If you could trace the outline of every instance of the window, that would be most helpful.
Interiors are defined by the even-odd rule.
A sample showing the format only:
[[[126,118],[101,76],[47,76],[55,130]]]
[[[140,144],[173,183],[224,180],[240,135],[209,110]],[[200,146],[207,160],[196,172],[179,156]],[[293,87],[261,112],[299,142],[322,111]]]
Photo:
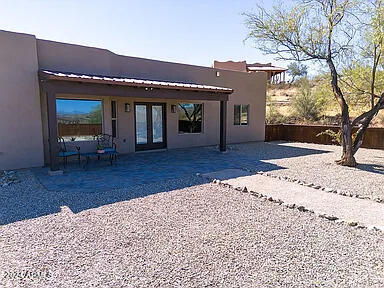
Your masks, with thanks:
[[[248,123],[249,115],[248,117],[249,111],[249,105],[234,105],[234,125],[248,125]]]
[[[102,101],[96,100],[86,100],[64,99],[56,99],[57,112],[58,132],[59,136],[71,141],[92,140],[94,135],[102,134]]]
[[[117,114],[116,101],[112,100],[111,103],[111,109],[112,127],[112,137],[115,138],[117,137]]]
[[[183,134],[186,133],[202,133],[203,104],[182,103],[178,103],[178,113],[179,133]]]

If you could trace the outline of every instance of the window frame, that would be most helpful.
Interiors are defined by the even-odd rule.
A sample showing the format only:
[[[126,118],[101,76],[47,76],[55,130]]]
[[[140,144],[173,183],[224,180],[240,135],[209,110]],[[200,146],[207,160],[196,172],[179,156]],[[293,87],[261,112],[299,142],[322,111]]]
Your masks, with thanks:
[[[111,133],[112,137],[117,139],[118,137],[118,104],[117,100],[112,99],[111,102]],[[115,111],[115,115],[113,115],[113,103],[115,103]],[[116,127],[115,136],[114,134],[113,123],[115,120],[115,129]]]
[[[203,102],[194,103],[190,102],[178,102],[177,105],[177,111],[176,109],[177,115],[177,125],[178,135],[192,135],[203,134],[204,132],[204,117],[205,119],[204,112],[205,106]],[[202,106],[201,111],[201,131],[199,132],[180,132],[180,122],[179,115],[180,117],[179,110],[180,109],[182,109],[178,106],[181,104],[187,104],[200,105]]]
[[[105,133],[105,125],[104,121],[105,117],[104,112],[105,114],[104,105],[104,99],[100,98],[88,98],[64,97],[56,97],[56,106],[57,104],[57,100],[69,100],[76,101],[74,100],[85,101],[97,101],[101,102],[101,129],[102,133]],[[70,136],[59,136],[59,132],[58,127],[59,123],[58,118],[58,112],[56,112],[57,132],[59,137],[64,137],[65,141],[76,142],[93,142],[98,141],[93,138],[94,135],[82,135],[85,136],[92,136],[92,138],[93,139],[82,139],[80,140],[76,139],[73,141],[65,138]]]
[[[250,110],[250,105],[248,104],[234,104],[233,113],[234,111],[233,125],[236,126],[249,126],[249,122],[250,116],[249,118]],[[243,107],[247,107],[247,122],[243,124],[242,121],[242,113]],[[236,123],[235,118],[236,120],[236,106],[238,106],[240,108],[239,123]]]

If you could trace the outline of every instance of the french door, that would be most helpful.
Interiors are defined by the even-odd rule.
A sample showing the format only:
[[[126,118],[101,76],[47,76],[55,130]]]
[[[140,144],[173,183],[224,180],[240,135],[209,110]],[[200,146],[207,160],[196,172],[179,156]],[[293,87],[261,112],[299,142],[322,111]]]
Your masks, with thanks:
[[[136,135],[135,139],[136,147],[136,151],[166,148],[166,105],[163,103],[135,103],[135,127]]]

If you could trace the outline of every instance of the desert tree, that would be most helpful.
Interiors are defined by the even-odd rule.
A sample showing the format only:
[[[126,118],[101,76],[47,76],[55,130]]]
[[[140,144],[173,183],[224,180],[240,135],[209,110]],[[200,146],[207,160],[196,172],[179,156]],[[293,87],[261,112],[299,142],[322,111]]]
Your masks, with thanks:
[[[300,62],[313,61],[326,65],[330,73],[332,92],[341,109],[341,132],[342,156],[336,163],[347,166],[356,166],[355,154],[361,145],[364,133],[375,115],[384,107],[384,91],[368,92],[374,99],[371,109],[351,120],[348,104],[346,100],[346,91],[342,89],[342,78],[341,71],[353,62],[362,61],[371,68],[371,73],[376,73],[382,56],[384,28],[383,22],[384,18],[382,0],[302,0],[294,2],[289,8],[280,4],[268,10],[260,6],[253,12],[244,14],[249,32],[248,39],[254,40],[258,48],[267,54],[274,54],[278,60],[296,61]],[[361,50],[370,51],[369,56],[365,58]],[[358,126],[357,132],[352,134],[353,126]],[[364,61],[371,57],[371,63]],[[371,81],[375,81],[374,76]]]
[[[349,61],[347,68],[342,71],[341,84],[348,90],[349,96],[354,102],[365,105],[368,101],[372,109],[375,106],[379,91],[384,91],[384,58],[383,43],[384,39],[383,35],[384,31],[384,9],[382,0],[369,0],[360,3],[357,10],[361,16],[359,20],[361,23],[361,36],[360,40],[355,46],[358,53],[352,55],[352,61]]]
[[[307,65],[305,65],[299,62],[292,62],[286,67],[288,68],[288,72],[291,76],[292,78],[290,82],[291,83],[293,83],[295,81],[296,77],[303,77],[307,75],[307,69],[308,69]]]

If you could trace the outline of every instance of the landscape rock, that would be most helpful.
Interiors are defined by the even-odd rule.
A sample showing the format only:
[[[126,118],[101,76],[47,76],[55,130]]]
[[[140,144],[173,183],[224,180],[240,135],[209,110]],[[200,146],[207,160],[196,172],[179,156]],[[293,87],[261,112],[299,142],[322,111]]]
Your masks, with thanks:
[[[303,206],[297,206],[297,209],[302,212],[304,212],[308,210]]]
[[[4,188],[9,186],[15,183],[18,183],[19,181],[18,176],[17,178],[17,173],[14,171],[0,171],[0,187],[2,187]]]
[[[338,217],[330,215],[324,214],[319,214],[319,217],[324,218],[331,221],[334,221],[338,219]]]

